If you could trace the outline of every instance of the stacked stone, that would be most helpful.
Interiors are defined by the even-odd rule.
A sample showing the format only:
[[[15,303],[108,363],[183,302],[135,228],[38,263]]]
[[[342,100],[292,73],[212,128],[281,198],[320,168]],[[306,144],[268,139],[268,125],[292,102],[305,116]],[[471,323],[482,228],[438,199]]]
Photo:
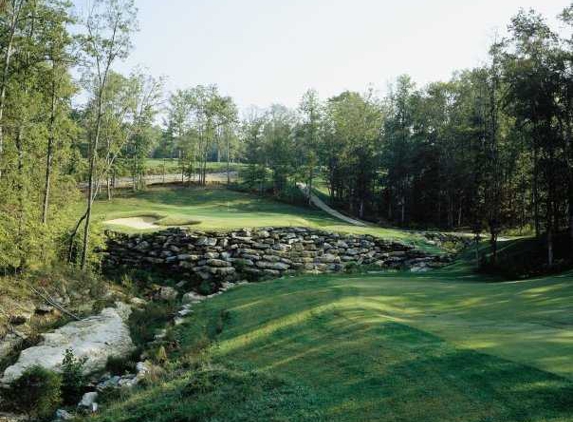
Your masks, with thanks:
[[[104,266],[108,268],[152,268],[169,272],[173,277],[203,280],[223,281],[243,278],[247,276],[252,279],[273,278],[304,272],[325,273],[342,271],[350,265],[374,266],[378,268],[409,268],[417,266],[432,267],[443,263],[443,257],[428,255],[407,245],[366,235],[343,234],[305,228],[266,228],[255,230],[246,229],[230,232],[189,232],[179,229],[172,229],[162,232],[132,236],[108,233],[108,245]]]
[[[422,232],[421,235],[426,238],[429,244],[436,245],[440,247],[447,245],[456,249],[459,250],[472,246],[474,243],[474,237],[471,235],[466,235],[453,233],[433,232]]]

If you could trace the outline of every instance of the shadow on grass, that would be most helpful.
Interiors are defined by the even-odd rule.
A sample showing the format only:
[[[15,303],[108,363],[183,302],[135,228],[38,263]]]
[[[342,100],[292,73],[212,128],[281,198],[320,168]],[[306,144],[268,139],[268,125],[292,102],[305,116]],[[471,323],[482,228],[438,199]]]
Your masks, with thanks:
[[[285,318],[296,322],[258,336],[251,332],[241,334],[248,340],[244,345],[219,354],[216,361],[241,363],[264,369],[273,374],[282,374],[310,386],[316,394],[327,419],[344,421],[365,420],[404,421],[418,420],[431,421],[530,421],[563,420],[573,416],[573,383],[564,378],[510,361],[468,350],[457,349],[435,336],[408,326],[390,321],[369,309],[334,307],[321,313],[312,313],[300,320],[294,314]],[[226,350],[223,343],[235,340],[232,327],[222,341],[221,349]]]

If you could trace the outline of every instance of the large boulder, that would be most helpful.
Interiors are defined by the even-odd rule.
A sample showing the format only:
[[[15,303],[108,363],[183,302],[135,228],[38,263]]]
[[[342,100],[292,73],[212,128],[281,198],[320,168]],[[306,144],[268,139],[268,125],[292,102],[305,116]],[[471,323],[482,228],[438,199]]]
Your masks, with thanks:
[[[129,317],[131,310],[128,305],[118,303],[116,308],[106,308],[98,315],[70,323],[52,332],[43,335],[44,340],[36,346],[22,351],[18,360],[15,364],[7,368],[1,380],[0,384],[8,385],[19,378],[26,369],[38,365],[50,370],[60,371],[66,349],[71,349],[77,358],[86,359],[84,370],[85,375],[104,370],[109,357],[126,357],[134,348],[126,322]]]

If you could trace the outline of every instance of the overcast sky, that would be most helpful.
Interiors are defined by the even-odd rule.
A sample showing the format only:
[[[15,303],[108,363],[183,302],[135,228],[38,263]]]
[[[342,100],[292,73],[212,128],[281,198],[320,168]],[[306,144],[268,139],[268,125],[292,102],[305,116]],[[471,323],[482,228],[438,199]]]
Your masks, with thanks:
[[[124,72],[136,65],[143,65],[156,76],[168,76],[168,89],[189,87],[199,84],[218,84],[222,93],[232,96],[242,108],[252,105],[264,107],[276,102],[295,107],[303,92],[309,88],[316,88],[324,98],[346,89],[363,91],[370,85],[383,92],[389,81],[404,73],[409,73],[418,84],[447,79],[454,70],[476,66],[486,59],[488,47],[496,31],[504,32],[510,19],[521,8],[534,8],[544,14],[550,22],[556,22],[554,18],[572,0],[135,0],[139,10],[140,32],[134,36],[135,49],[128,61],[119,67]]]

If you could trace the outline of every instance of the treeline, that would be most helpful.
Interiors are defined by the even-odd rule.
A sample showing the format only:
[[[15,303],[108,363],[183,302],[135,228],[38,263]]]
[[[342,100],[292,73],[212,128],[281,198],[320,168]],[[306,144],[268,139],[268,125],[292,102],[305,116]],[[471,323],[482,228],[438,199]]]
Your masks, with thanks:
[[[252,109],[239,121],[232,99],[220,95],[215,87],[197,87],[171,96],[160,156],[177,158],[189,176],[209,159],[239,161],[249,165],[241,174],[244,185],[254,190],[285,196],[296,190],[295,183],[304,182],[313,190],[318,182],[327,188],[330,202],[359,218],[411,227],[470,230],[476,233],[488,232],[496,261],[498,235],[507,230],[547,237],[549,264],[553,261],[553,236],[569,228],[573,240],[573,64],[573,41],[552,30],[542,16],[533,11],[521,11],[511,20],[506,37],[498,40],[491,46],[488,63],[474,69],[456,72],[448,82],[437,82],[418,88],[408,76],[400,76],[382,99],[373,92],[345,92],[322,101],[313,89],[306,93],[295,110],[275,104],[267,110]],[[569,36],[573,26],[573,8],[571,4],[559,17]]]
[[[111,197],[114,176],[121,169],[128,169],[136,178],[160,134],[153,126],[162,94],[162,82],[136,70],[129,75],[121,75],[113,70],[114,64],[127,56],[131,46],[130,36],[136,28],[136,10],[132,0],[100,0],[90,3],[90,9],[78,17],[67,0],[4,0],[0,5],[0,272],[23,270],[32,265],[47,264],[55,260],[67,260],[86,267],[90,260],[92,223],[91,212],[93,202],[100,191]],[[84,183],[84,200],[79,183]]]
[[[549,266],[554,262],[553,241],[555,235],[568,229],[573,243],[573,39],[562,37],[550,28],[543,17],[533,11],[521,11],[512,19],[507,36],[492,44],[487,64],[474,69],[457,72],[448,82],[436,82],[418,89],[408,76],[401,76],[390,88],[387,97],[377,98],[371,90],[366,94],[349,91],[321,102],[314,91],[306,92],[296,112],[277,105],[262,113],[254,113],[243,121],[240,130],[244,159],[250,166],[244,177],[253,186],[265,186],[277,195],[300,180],[314,188],[319,177],[325,182],[331,201],[351,214],[366,219],[416,227],[471,230],[476,233],[488,232],[493,248],[492,261],[496,261],[498,237],[502,232],[517,229],[524,233],[532,232],[546,238]],[[573,28],[573,4],[559,16],[569,35]]]

